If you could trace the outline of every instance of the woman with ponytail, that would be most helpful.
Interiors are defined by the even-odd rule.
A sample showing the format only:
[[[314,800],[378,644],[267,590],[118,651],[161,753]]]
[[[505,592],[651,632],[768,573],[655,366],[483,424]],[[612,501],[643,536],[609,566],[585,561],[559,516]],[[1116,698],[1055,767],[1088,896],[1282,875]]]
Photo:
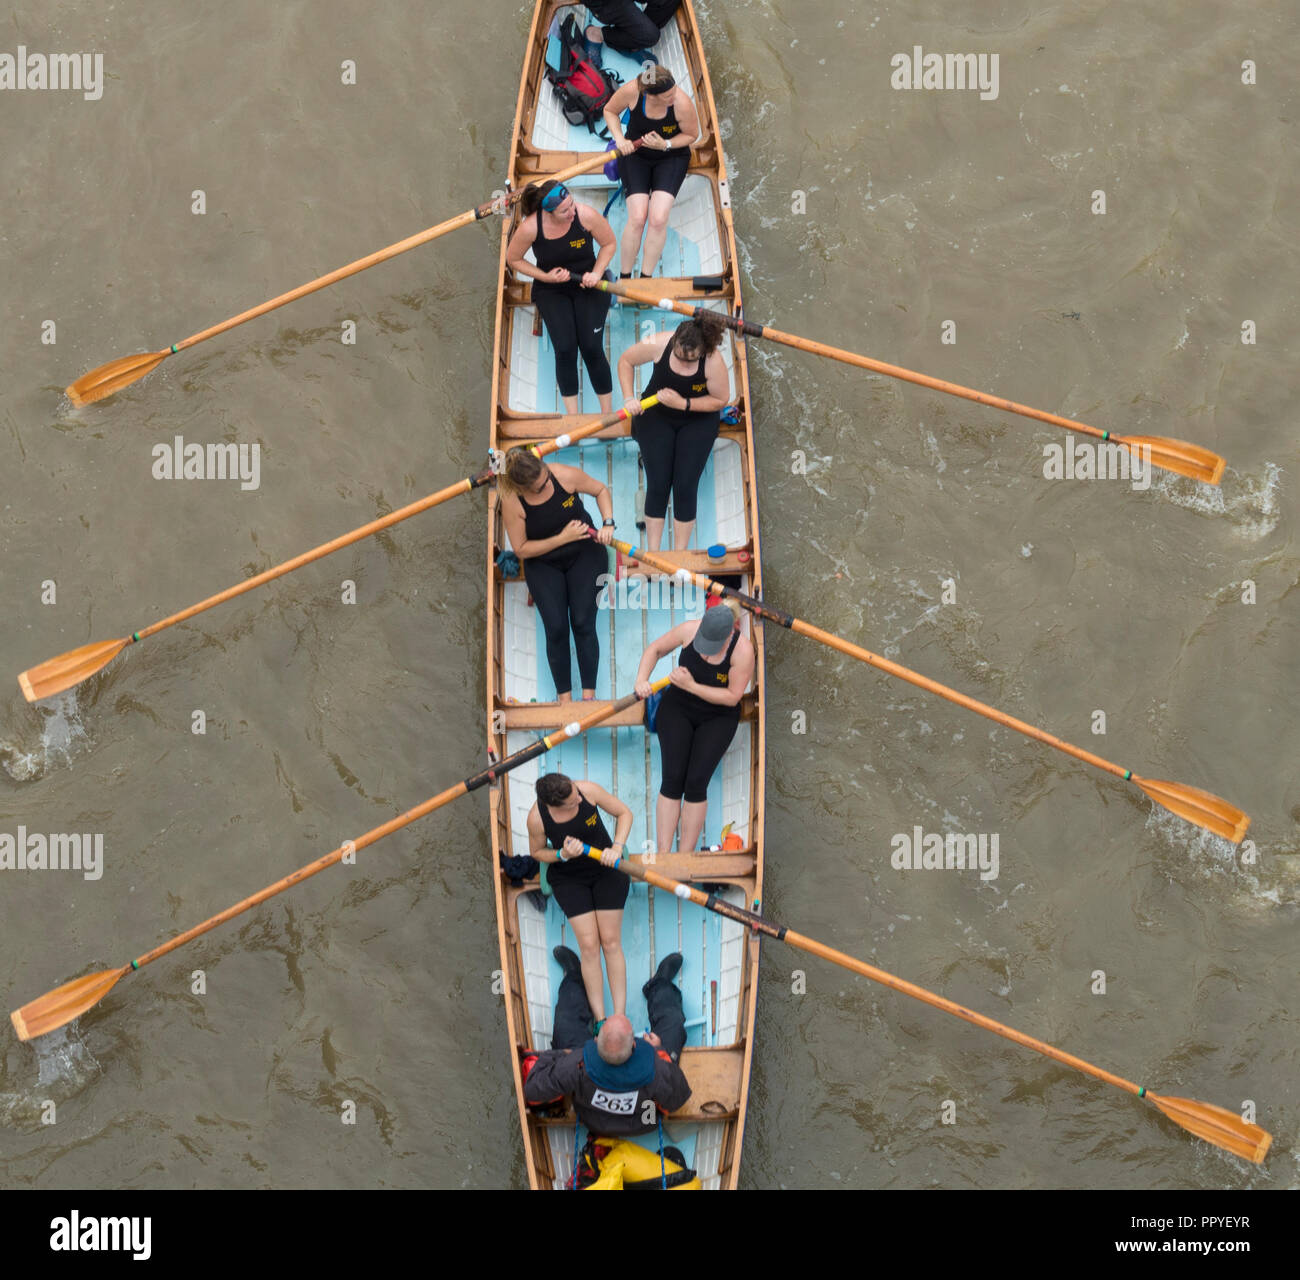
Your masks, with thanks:
[[[721,321],[705,313],[702,320],[685,321],[673,333],[663,332],[622,352],[617,370],[629,415],[637,415],[631,432],[641,450],[647,480],[645,508],[648,550],[661,549],[668,501],[671,494],[674,512],[673,550],[687,550],[695,527],[698,484],[718,434],[720,412],[728,402],[729,381],[720,346],[725,329]],[[658,395],[659,405],[642,412],[634,388],[634,368],[652,362],[655,368],[642,396]]]

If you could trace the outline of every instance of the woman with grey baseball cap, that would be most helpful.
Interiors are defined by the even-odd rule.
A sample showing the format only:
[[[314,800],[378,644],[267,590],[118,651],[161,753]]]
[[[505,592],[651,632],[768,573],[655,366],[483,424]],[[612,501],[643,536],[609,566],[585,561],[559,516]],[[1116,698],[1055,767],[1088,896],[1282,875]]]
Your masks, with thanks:
[[[733,738],[739,722],[741,699],[755,671],[754,645],[741,632],[741,609],[731,601],[708,608],[701,619],[686,621],[653,641],[645,650],[636,677],[636,692],[645,699],[650,693],[650,675],[661,658],[680,646],[679,664],[670,672],[671,687],[665,690],[657,712],[655,730],[660,740],[661,785],[656,807],[657,852],[670,853],[680,821],[679,852],[695,852],[704,828],[709,782]]]

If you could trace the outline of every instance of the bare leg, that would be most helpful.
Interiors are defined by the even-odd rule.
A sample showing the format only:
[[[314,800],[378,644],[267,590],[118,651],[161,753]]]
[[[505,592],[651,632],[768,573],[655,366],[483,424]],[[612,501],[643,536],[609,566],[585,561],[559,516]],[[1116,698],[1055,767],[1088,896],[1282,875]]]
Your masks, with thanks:
[[[656,836],[658,853],[671,853],[681,808],[681,801],[669,799],[660,794],[656,801]]]
[[[566,413],[571,415],[579,413],[579,398],[576,396],[561,396]]]
[[[595,916],[612,999],[614,1016],[626,1015],[626,964],[621,942],[622,910],[614,911],[595,911]]]
[[[631,195],[626,198],[628,218],[621,244],[621,270],[625,273],[631,272],[635,263],[640,246],[647,218],[650,201],[647,195]]]
[[[679,852],[695,852],[698,848],[707,810],[707,802],[685,802],[682,808],[681,833],[679,844]]]
[[[572,701],[572,695],[570,690],[569,692],[557,693],[556,700],[559,703],[566,703]]]
[[[612,411],[612,392],[598,396],[598,399],[602,415],[609,415]]]
[[[658,267],[659,261],[667,236],[669,217],[675,197],[666,192],[652,192],[649,200],[648,217],[648,229],[646,234],[641,271],[643,276],[653,275]]]
[[[673,550],[685,550],[689,548],[695,525],[695,521],[684,522],[674,519],[674,535]]]
[[[593,700],[595,697],[595,693],[594,689],[587,689],[583,688],[583,700]]]
[[[665,522],[664,518],[655,518],[646,516],[646,546],[651,551],[657,551],[661,549]]]
[[[580,947],[581,966],[583,982],[594,1018],[599,1021],[605,1017],[603,996],[604,984],[601,966],[601,950],[596,912],[592,911],[577,917],[572,917],[569,921]]]

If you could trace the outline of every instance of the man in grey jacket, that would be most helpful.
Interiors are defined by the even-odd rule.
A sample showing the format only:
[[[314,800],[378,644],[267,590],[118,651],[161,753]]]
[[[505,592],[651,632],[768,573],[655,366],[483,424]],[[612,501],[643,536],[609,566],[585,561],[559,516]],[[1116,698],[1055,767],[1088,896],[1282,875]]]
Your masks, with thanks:
[[[605,1019],[594,1039],[588,1033],[591,1017],[578,957],[566,947],[556,947],[554,954],[565,974],[558,994],[554,1021],[553,1048],[524,1060],[525,1098],[529,1103],[545,1103],[563,1095],[572,1095],[577,1116],[592,1135],[623,1137],[654,1131],[660,1114],[678,1110],[689,1098],[692,1091],[677,1061],[687,1038],[681,996],[673,981],[683,962],[679,952],[666,957],[644,988],[652,1031],[642,1038],[635,1038],[630,1020],[618,1015]]]

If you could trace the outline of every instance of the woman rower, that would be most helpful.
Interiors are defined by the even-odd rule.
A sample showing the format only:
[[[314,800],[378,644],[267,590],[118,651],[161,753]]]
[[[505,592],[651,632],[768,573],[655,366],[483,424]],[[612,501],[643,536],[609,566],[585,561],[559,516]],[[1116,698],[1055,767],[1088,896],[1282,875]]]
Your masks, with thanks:
[[[614,254],[616,240],[610,225],[598,210],[576,201],[564,185],[550,180],[539,187],[528,187],[520,200],[523,216],[507,248],[508,267],[533,279],[532,297],[554,346],[557,384],[567,413],[579,412],[578,356],[580,352],[603,414],[612,411],[612,377],[603,342],[606,318],[612,299],[605,291],[595,289]],[[532,248],[537,265],[526,262],[525,255]]]
[[[660,550],[670,492],[674,510],[674,550],[687,550],[696,522],[698,485],[718,434],[720,412],[727,402],[730,382],[719,346],[725,329],[721,322],[706,313],[702,320],[685,321],[673,332],[660,333],[623,351],[617,366],[627,412],[636,417],[631,431],[641,450],[646,476],[645,512],[648,550]],[[654,361],[654,370],[643,395],[658,394],[659,404],[643,412],[634,393],[634,367]]]
[[[626,1014],[626,966],[621,944],[622,915],[629,887],[628,876],[613,868],[625,850],[634,815],[628,807],[597,784],[588,780],[576,782],[561,773],[540,776],[536,784],[537,801],[528,814],[526,823],[532,857],[548,865],[547,880],[552,894],[568,919],[579,944],[583,984],[596,1022],[605,1020],[601,958],[603,952],[615,1017]],[[598,812],[604,810],[616,820],[615,838],[612,842]],[[599,865],[581,852],[583,843],[603,851]]]
[[[679,851],[691,852],[697,849],[707,813],[707,785],[733,738],[739,722],[741,699],[755,669],[754,645],[740,631],[740,608],[733,600],[708,608],[701,619],[684,622],[652,642],[644,653],[636,677],[636,691],[641,698],[650,696],[650,676],[657,662],[675,648],[681,647],[680,664],[669,673],[673,685],[664,692],[655,717],[660,747],[662,782],[656,805],[656,840],[659,853],[669,853],[680,821]]]
[[[618,165],[626,197],[628,219],[621,246],[621,275],[630,277],[645,231],[645,242],[640,274],[645,277],[654,275],[665,243],[670,212],[690,164],[690,145],[699,138],[700,128],[695,105],[666,68],[655,64],[618,89],[605,105],[604,118],[619,151]],[[619,119],[625,109],[631,111],[625,134]],[[642,147],[634,150],[632,141],[642,139]]]
[[[513,448],[507,455],[498,482],[504,527],[513,550],[522,564],[524,577],[545,629],[547,658],[559,702],[571,701],[572,682],[569,637],[572,630],[584,700],[594,698],[599,659],[599,643],[596,632],[598,579],[608,566],[607,546],[613,536],[612,500],[606,486],[577,467],[555,463],[548,465],[527,448]],[[593,532],[594,524],[578,494],[593,495],[603,519],[603,527]]]

